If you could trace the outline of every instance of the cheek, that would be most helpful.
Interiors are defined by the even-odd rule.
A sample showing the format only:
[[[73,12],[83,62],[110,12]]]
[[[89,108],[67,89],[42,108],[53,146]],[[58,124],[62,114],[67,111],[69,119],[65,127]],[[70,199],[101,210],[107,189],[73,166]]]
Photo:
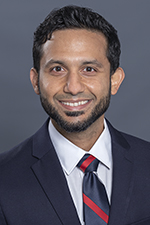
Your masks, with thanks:
[[[42,79],[41,77],[40,82],[40,88],[41,94],[45,97],[49,99],[49,98],[52,99],[53,97],[54,96],[59,92],[62,86],[62,82],[60,82],[57,80],[53,78],[49,79],[51,78],[46,78]]]
[[[110,87],[110,79],[104,79],[98,80],[98,79],[96,80],[91,80],[91,82],[89,82],[87,86],[90,92],[92,92],[97,98],[101,98],[103,96],[107,94]]]

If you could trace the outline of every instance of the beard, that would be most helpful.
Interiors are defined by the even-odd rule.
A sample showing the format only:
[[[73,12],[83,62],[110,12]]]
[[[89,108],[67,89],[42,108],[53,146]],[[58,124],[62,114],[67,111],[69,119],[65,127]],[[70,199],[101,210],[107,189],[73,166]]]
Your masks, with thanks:
[[[43,107],[46,113],[56,122],[59,127],[63,129],[67,132],[72,133],[78,133],[84,131],[89,127],[98,119],[105,113],[108,108],[110,103],[111,93],[111,88],[109,88],[108,94],[100,99],[99,103],[93,108],[89,116],[84,120],[83,121],[71,122],[66,121],[59,113],[59,112],[40,92],[40,100]],[[65,114],[69,117],[77,117],[84,114],[86,113],[83,111],[76,111],[72,112],[66,111]]]

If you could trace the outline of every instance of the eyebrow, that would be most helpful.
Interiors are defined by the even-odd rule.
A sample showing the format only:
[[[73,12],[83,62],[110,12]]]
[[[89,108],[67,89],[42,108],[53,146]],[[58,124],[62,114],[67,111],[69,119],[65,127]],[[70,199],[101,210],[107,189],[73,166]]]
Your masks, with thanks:
[[[65,63],[63,61],[51,59],[52,60],[50,60],[46,63],[44,67],[46,68],[44,69],[50,68],[48,67],[54,64],[65,65]],[[103,68],[103,66],[99,61],[95,60],[91,60],[87,61],[84,61],[80,64],[82,65],[86,65],[90,64],[98,66],[99,68]]]
[[[61,61],[57,60],[50,59],[52,60],[50,60],[46,63],[44,67],[45,67],[45,69],[49,68],[49,66],[51,66],[53,64],[58,64],[63,65],[65,64]]]
[[[87,61],[83,62],[83,65],[90,64],[96,65],[97,66],[101,68],[104,66],[100,63],[100,62],[96,60],[91,60],[93,61]]]

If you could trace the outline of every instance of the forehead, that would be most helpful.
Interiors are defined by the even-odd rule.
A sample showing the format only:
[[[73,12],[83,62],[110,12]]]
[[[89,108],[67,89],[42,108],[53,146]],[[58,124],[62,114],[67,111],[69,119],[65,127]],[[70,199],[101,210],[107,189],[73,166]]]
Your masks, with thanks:
[[[64,29],[66,30],[62,30],[54,31],[52,35],[50,40],[46,41],[46,42],[43,46],[43,57],[49,57],[59,55],[60,57],[66,55],[75,56],[79,55],[83,55],[90,56],[91,55],[96,57],[96,55],[102,55],[106,57],[107,46],[107,42],[105,36],[100,32],[87,30],[85,29]]]

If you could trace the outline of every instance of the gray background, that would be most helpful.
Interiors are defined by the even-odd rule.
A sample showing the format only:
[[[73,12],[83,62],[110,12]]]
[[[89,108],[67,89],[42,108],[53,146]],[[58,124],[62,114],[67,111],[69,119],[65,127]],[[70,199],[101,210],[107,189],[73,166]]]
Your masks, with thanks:
[[[149,100],[150,92],[150,76],[149,72],[150,58],[150,0],[116,0],[112,1],[102,0],[93,1],[85,0],[76,1],[66,0],[63,1],[59,0],[10,0],[0,0],[0,152],[5,151],[9,149],[34,133],[44,122],[47,117],[40,104],[39,98],[34,92],[29,80],[29,72],[32,65],[32,56],[31,52],[33,37],[33,33],[40,22],[42,22],[47,15],[53,8],[63,6],[69,4],[75,4],[81,6],[87,6],[98,12],[105,17],[108,21],[112,23],[118,31],[122,46],[121,65],[125,71],[126,77],[117,95],[112,97],[110,108],[107,113],[107,117],[116,128],[149,141],[150,139],[150,121],[149,117],[150,111],[150,104]]]

